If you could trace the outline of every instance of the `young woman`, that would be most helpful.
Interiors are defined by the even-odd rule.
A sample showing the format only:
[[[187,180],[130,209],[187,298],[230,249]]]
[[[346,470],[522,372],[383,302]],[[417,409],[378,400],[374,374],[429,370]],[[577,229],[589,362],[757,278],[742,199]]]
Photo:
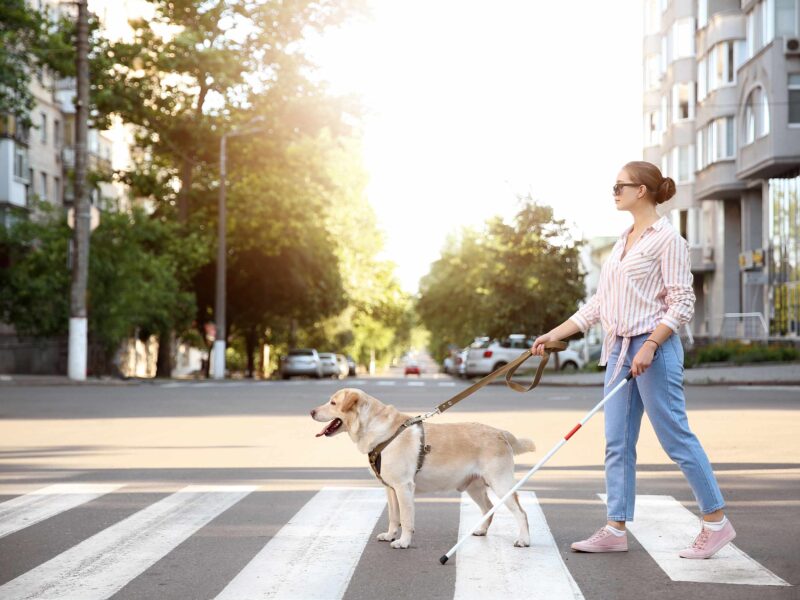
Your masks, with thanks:
[[[679,553],[683,558],[708,558],[736,537],[735,531],[723,512],[724,501],[706,453],[688,425],[683,388],[683,350],[678,334],[680,327],[692,318],[695,303],[687,243],[665,217],[660,217],[655,208],[676,194],[674,180],[663,177],[656,165],[636,160],[625,165],[618,175],[613,190],[617,210],[631,212],[634,224],[623,232],[602,269],[597,293],[568,320],[534,341],[532,354],[542,355],[545,342],[564,339],[601,321],[605,334],[599,365],[607,364],[605,387],[607,392],[629,368],[635,378],[605,405],[607,524],[587,539],[571,544],[572,550],[588,552],[627,551],[626,522],[634,519],[636,448],[643,411],[647,413],[660,443],[671,459],[679,465],[693,491],[703,517],[703,525],[693,544]]]

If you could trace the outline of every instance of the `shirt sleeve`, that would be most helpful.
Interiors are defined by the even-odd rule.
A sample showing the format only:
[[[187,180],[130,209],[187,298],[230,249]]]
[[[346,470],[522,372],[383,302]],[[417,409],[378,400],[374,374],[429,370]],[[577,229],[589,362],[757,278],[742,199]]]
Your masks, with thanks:
[[[676,235],[667,245],[661,257],[661,267],[666,293],[667,311],[660,323],[669,326],[674,333],[678,333],[681,326],[690,321],[694,313],[695,296],[692,285],[693,279],[691,268],[688,243],[683,237]]]
[[[600,304],[601,298],[599,290],[582,306],[569,318],[579,327],[580,331],[585,332],[600,320]]]

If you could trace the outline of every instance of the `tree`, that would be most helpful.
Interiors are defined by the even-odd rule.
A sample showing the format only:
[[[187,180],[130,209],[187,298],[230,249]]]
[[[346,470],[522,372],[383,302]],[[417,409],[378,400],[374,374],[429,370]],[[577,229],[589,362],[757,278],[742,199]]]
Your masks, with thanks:
[[[537,204],[528,197],[521,199],[522,206],[510,224],[498,217],[488,220],[482,233],[467,229],[459,240],[451,238],[440,259],[433,264],[430,273],[423,278],[417,307],[423,323],[431,330],[433,349],[441,355],[450,343],[461,347],[478,335],[499,337],[514,333],[538,334],[550,329],[571,315],[585,294],[579,251],[582,243],[572,240],[563,220],[556,220],[550,207]]]

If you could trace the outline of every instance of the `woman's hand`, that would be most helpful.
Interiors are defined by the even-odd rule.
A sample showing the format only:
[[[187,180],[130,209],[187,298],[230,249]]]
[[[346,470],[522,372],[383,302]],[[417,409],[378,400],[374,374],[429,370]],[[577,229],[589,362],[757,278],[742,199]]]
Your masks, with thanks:
[[[647,369],[652,364],[656,348],[655,344],[651,343],[645,343],[636,354],[631,365],[631,371],[634,378],[644,373]]]
[[[544,352],[544,347],[545,343],[559,340],[550,332],[536,338],[531,348],[532,355],[543,356]]]

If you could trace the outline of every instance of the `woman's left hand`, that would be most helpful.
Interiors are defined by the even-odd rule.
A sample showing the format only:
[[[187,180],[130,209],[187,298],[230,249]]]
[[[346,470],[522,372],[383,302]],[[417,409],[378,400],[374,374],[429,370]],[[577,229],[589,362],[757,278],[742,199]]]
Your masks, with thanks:
[[[637,377],[646,371],[652,363],[653,361],[656,348],[655,344],[649,343],[645,343],[640,349],[634,357],[631,367],[631,371],[634,377]]]

